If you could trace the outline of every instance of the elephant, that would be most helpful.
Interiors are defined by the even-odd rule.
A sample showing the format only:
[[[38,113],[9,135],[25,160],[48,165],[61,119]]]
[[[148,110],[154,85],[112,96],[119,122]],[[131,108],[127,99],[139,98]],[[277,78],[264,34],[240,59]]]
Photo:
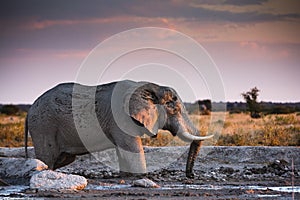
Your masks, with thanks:
[[[25,153],[27,156],[27,148],[28,132],[30,133],[34,146],[36,158],[42,160],[51,169],[56,169],[72,163],[75,159],[77,155],[81,155],[97,151],[102,151],[111,148],[116,149],[119,164],[120,172],[144,174],[147,172],[144,152],[141,140],[141,137],[145,134],[155,138],[159,129],[168,130],[173,136],[177,136],[181,139],[190,142],[190,146],[186,166],[186,176],[190,178],[194,177],[193,168],[194,162],[198,154],[203,141],[213,137],[213,135],[205,136],[200,136],[200,133],[190,120],[187,112],[182,101],[174,89],[149,82],[137,82],[129,80],[124,80],[93,86],[82,85],[77,83],[62,83],[47,91],[43,94],[33,103],[28,112],[25,122]]]

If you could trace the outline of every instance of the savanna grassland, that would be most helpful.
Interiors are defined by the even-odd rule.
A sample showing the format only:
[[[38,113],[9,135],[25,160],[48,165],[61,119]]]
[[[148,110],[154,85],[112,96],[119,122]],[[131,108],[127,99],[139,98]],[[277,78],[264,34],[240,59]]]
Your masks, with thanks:
[[[264,116],[258,119],[252,119],[249,114],[242,113],[236,114],[229,114],[228,112],[224,114],[225,118],[224,124],[218,115],[222,115],[225,113],[214,113],[218,117],[213,117],[209,115],[190,115],[191,120],[195,124],[202,134],[209,134],[213,133],[217,136],[208,144],[220,146],[300,146],[300,115],[295,113],[291,114],[284,114],[278,115],[276,114]],[[166,131],[160,131],[156,139],[145,138],[143,142],[147,145],[156,146],[166,146],[187,145],[178,138],[174,139],[171,134]],[[217,135],[216,131],[220,129],[221,126],[221,133]]]
[[[0,146],[3,147],[20,147],[24,146],[24,125],[26,114],[27,113],[22,113],[18,115],[11,115],[0,114]],[[28,143],[31,147],[32,143],[31,139],[30,138]]]
[[[220,146],[300,146],[300,115],[295,113],[294,114],[276,115],[268,115],[258,119],[252,119],[249,115],[244,113],[234,114],[225,113],[225,121],[223,125],[222,120],[216,120],[212,119],[211,115],[189,115],[192,121],[203,134],[210,133],[208,134],[215,133],[217,129],[223,126],[221,134],[217,134],[211,142],[210,144]],[[20,147],[24,146],[24,123],[26,114],[24,113],[17,116],[10,116],[2,114],[0,116],[0,146],[5,147]],[[157,138],[150,138],[146,137],[142,139],[144,145],[153,146],[167,146],[188,145],[176,137],[175,138],[167,131],[160,130]],[[30,138],[29,139],[29,145],[32,145]]]

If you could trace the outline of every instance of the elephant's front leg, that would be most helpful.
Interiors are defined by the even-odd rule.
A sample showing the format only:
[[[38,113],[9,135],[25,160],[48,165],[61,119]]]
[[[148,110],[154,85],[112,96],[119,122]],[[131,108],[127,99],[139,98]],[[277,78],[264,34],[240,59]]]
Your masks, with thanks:
[[[146,168],[146,164],[144,152],[142,144],[141,139],[140,137],[127,136],[121,139],[121,141],[117,142],[116,147],[119,162],[120,172],[123,173],[140,174],[144,174],[147,172]]]

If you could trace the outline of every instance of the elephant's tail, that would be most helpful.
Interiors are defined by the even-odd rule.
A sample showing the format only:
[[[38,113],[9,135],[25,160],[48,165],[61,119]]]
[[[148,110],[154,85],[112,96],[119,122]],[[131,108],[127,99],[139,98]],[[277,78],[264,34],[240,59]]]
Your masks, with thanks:
[[[25,157],[27,160],[28,156],[28,151],[27,147],[28,139],[28,115],[27,115],[25,120],[24,137],[25,135],[24,139],[25,138],[24,142],[25,140]]]

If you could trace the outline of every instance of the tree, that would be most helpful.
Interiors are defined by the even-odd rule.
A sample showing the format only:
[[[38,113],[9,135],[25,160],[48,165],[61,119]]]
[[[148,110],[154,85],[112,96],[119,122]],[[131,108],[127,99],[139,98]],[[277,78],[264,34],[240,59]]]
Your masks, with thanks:
[[[8,115],[15,115],[19,112],[19,108],[17,106],[13,105],[4,105],[0,110],[1,113]]]
[[[261,117],[259,113],[260,111],[259,105],[257,101],[258,94],[260,91],[256,86],[249,91],[241,94],[245,100],[247,104],[248,108],[250,112],[250,116],[253,118],[259,118]]]
[[[210,115],[211,110],[212,108],[212,104],[210,99],[206,99],[204,100],[198,100],[197,102],[199,106],[200,113],[203,115]]]

